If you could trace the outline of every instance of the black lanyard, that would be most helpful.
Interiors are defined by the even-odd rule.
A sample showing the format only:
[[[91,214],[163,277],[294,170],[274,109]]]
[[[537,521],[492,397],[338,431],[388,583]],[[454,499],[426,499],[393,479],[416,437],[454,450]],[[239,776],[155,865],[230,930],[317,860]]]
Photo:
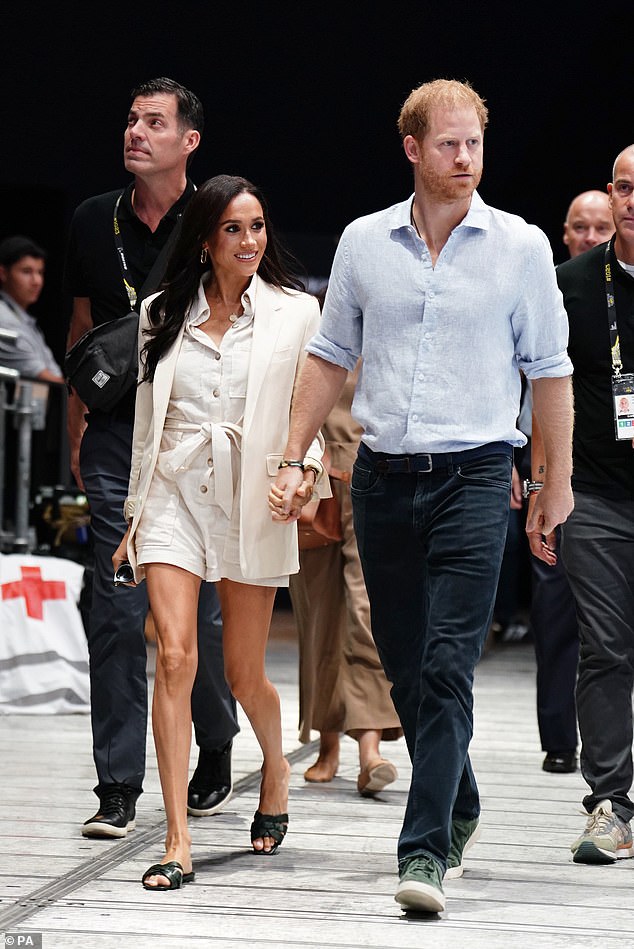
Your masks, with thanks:
[[[621,358],[614,292],[614,287],[611,269],[610,252],[612,244],[611,238],[606,247],[605,253],[604,264],[605,283],[610,339],[611,357],[612,361],[613,375],[618,378],[623,368]]]
[[[114,231],[114,238],[122,273],[124,286],[128,297],[131,309],[135,308],[137,300],[137,292],[135,288],[128,278],[129,272],[124,251],[117,214],[124,191],[118,197],[114,209],[113,221]]]

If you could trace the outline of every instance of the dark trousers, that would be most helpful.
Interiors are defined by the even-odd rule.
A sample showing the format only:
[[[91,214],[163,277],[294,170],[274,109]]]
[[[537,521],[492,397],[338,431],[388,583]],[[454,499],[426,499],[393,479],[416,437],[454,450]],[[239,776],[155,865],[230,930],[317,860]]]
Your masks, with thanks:
[[[449,848],[452,816],[466,820],[478,816],[480,809],[478,790],[468,754],[473,726],[472,678],[490,623],[507,529],[512,465],[510,448],[478,457],[468,451],[449,456],[432,456],[433,470],[428,473],[384,473],[385,459],[396,458],[371,452],[362,444],[354,468],[351,488],[355,529],[371,606],[372,631],[387,677],[393,683],[392,697],[402,724],[412,763],[412,778],[398,850],[399,861],[414,855],[432,856],[444,869]]]
[[[581,739],[581,771],[591,790],[582,803],[591,812],[601,800],[610,799],[615,812],[626,821],[634,817],[634,804],[629,796],[633,778],[632,744],[633,734],[632,693],[634,682],[634,501],[614,501],[575,491],[575,508],[562,530],[564,563],[576,603],[580,637],[580,656],[577,689],[577,706]]]
[[[128,490],[133,424],[113,417],[93,414],[89,417],[88,426],[82,440],[80,466],[90,507],[95,559],[93,590],[88,633],[90,664],[93,752],[98,778],[97,794],[103,785],[124,784],[141,791],[145,768],[147,708],[146,648],[144,628],[148,605],[145,583],[135,588],[114,587],[111,557],[127,528],[122,513]],[[209,750],[225,745],[238,731],[235,702],[225,681],[222,654],[222,627],[215,585],[203,583],[200,588],[198,632],[199,664],[192,702],[197,742]]]
[[[531,555],[533,581],[532,592],[531,621],[537,664],[537,714],[542,750],[551,752],[572,751],[577,748],[577,719],[575,697],[579,651],[579,635],[574,600],[561,555],[561,531],[557,528],[558,561],[553,567]]]

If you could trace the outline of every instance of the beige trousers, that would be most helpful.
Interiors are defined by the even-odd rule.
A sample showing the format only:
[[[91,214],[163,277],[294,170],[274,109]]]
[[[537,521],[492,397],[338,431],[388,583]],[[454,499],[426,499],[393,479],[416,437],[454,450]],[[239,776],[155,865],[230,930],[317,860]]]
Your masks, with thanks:
[[[383,740],[395,740],[403,733],[390,696],[390,684],[386,678],[375,647],[370,628],[370,611],[352,521],[352,508],[349,487],[340,481],[332,480],[332,487],[341,505],[343,541],[326,547],[302,551],[300,555],[300,573],[290,577],[290,593],[299,634],[300,666],[300,742],[311,741],[311,730],[348,732],[371,729],[382,731]],[[349,413],[355,383],[352,377],[323,429],[332,466],[350,471],[355,458],[360,433]]]

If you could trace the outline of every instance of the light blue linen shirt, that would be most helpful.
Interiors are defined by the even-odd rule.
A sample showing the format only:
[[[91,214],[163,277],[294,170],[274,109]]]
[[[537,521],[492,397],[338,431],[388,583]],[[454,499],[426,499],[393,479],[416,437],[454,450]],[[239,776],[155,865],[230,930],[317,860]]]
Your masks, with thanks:
[[[519,447],[527,441],[516,425],[521,387],[519,368],[530,378],[570,376],[573,368],[567,354],[568,322],[556,280],[550,245],[542,231],[519,217],[490,207],[475,192],[467,215],[453,231],[433,267],[427,246],[411,224],[410,214],[413,198],[352,222],[343,233],[334,260],[320,329],[307,346],[309,352],[351,371],[361,354],[364,362],[351,411],[365,431],[362,440],[373,450],[390,453],[445,452],[461,450],[500,440]]]

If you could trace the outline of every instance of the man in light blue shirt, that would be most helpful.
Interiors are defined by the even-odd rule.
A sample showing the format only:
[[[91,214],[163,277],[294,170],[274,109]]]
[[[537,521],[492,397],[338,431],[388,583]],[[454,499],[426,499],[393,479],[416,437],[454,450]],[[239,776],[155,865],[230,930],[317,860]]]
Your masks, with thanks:
[[[395,898],[406,909],[440,912],[446,906],[441,880],[461,875],[463,851],[477,838],[480,803],[467,751],[472,733],[472,676],[489,627],[507,528],[513,449],[527,440],[517,427],[521,369],[532,382],[535,408],[545,435],[549,474],[526,529],[548,540],[573,507],[570,487],[572,411],[566,316],[556,283],[550,248],[544,234],[518,217],[486,206],[475,190],[481,178],[486,106],[469,85],[440,79],[412,91],[398,118],[405,152],[414,170],[415,195],[389,209],[357,220],[345,229],[334,261],[320,332],[312,339],[296,395],[285,462],[268,500],[275,520],[295,519],[308,492],[297,464],[360,354],[364,364],[352,411],[365,430],[351,481],[355,526],[372,612],[373,634],[393,692],[412,761],[412,783],[398,849],[400,879]]]

